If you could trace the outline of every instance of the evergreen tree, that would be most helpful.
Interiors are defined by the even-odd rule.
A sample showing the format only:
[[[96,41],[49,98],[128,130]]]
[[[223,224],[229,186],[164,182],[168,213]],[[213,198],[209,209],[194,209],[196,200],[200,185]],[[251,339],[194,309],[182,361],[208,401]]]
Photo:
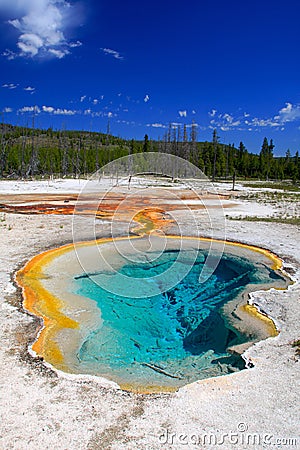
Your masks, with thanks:
[[[146,133],[144,137],[143,152],[148,152],[149,150],[149,138],[147,134]]]
[[[217,152],[218,142],[218,140],[217,131],[218,130],[214,129],[213,134],[213,147],[214,151],[213,168],[212,180],[213,182],[215,181],[216,171]]]
[[[269,179],[270,171],[271,171],[273,156],[273,149],[274,147],[273,142],[271,139],[270,144],[270,146],[266,137],[265,137],[263,141],[263,142],[259,157],[260,159],[260,171],[263,177],[267,180]]]

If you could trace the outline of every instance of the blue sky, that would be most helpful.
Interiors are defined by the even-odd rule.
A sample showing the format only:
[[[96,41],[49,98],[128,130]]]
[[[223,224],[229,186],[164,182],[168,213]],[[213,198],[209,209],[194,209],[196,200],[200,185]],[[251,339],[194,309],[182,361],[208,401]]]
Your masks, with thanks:
[[[299,30],[300,2],[296,0],[211,1],[195,0],[184,2],[164,0],[141,1],[99,0],[0,0],[0,110],[6,122],[21,125],[31,124],[34,114],[36,127],[60,129],[83,129],[105,132],[109,118],[112,134],[128,138],[142,139],[146,132],[153,139],[163,136],[170,124],[197,124],[198,140],[211,140],[213,128],[217,128],[221,142],[238,144],[242,139],[249,151],[258,152],[265,136],[275,142],[275,155],[284,154],[289,147],[293,155],[300,147],[300,35]]]

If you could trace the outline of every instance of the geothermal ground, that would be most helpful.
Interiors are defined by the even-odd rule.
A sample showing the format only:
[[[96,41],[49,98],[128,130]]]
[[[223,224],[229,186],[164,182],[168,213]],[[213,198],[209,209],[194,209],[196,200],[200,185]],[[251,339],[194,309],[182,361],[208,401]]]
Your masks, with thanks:
[[[139,395],[111,388],[95,378],[56,373],[42,361],[28,352],[28,345],[35,337],[41,324],[22,309],[21,293],[14,284],[14,273],[32,257],[46,250],[72,241],[72,214],[78,193],[84,184],[83,180],[59,180],[47,182],[24,182],[2,181],[0,185],[0,257],[1,261],[0,284],[1,319],[0,324],[2,343],[0,351],[1,415],[0,447],[4,449],[139,449],[222,448],[226,449],[297,448],[299,441],[299,358],[294,342],[299,340],[300,296],[300,270],[299,193],[238,186],[233,193],[229,184],[217,184],[216,188],[221,196],[217,203],[210,191],[205,193],[210,208],[219,207],[220,201],[226,218],[226,235],[227,239],[259,246],[270,250],[282,258],[285,269],[295,282],[285,291],[260,291],[252,294],[251,300],[273,319],[280,332],[278,336],[257,343],[246,351],[247,360],[255,367],[230,375],[204,380],[188,385],[171,394]],[[142,201],[143,208],[149,212],[150,207],[157,223],[166,222],[166,231],[172,233],[172,220],[184,221],[186,234],[194,235],[193,224],[177,201],[161,200],[164,196],[162,188],[157,184],[154,206],[147,199]],[[117,200],[126,194],[125,186],[119,186],[108,199],[106,207],[97,212],[99,221],[98,236],[108,236],[111,230],[110,223]],[[177,185],[176,196],[190,206],[195,217],[202,221],[204,212],[193,195]],[[124,208],[117,219],[119,235],[127,232],[128,211]],[[224,228],[216,223],[214,237],[224,238]],[[82,230],[82,239],[91,239],[90,230]],[[141,205],[137,203],[133,214],[140,212]],[[209,231],[203,224],[202,233],[209,236]],[[91,211],[91,203],[86,200],[86,211]]]

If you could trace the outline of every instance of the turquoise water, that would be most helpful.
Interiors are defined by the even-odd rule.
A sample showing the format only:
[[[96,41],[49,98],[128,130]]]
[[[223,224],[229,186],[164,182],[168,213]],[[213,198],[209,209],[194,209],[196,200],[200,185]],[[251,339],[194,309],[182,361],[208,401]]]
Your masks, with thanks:
[[[269,285],[281,279],[279,275],[263,264],[251,262],[245,258],[224,253],[214,274],[204,283],[199,284],[199,276],[207,255],[207,251],[199,251],[196,260],[187,276],[173,288],[166,292],[152,297],[140,298],[127,298],[110,293],[94,282],[101,281],[101,273],[85,274],[76,278],[77,294],[87,297],[97,302],[102,319],[100,327],[89,335],[81,347],[77,356],[84,371],[104,376],[120,384],[151,386],[180,386],[199,379],[233,372],[244,368],[244,361],[239,355],[228,353],[228,347],[248,341],[250,337],[237,332],[222,313],[222,306],[239,295],[250,284]],[[179,272],[186,264],[190,264],[188,251],[179,257],[178,251],[166,251],[158,258],[150,262],[125,264],[118,271],[125,276],[136,279],[145,278],[149,279],[163,273],[177,261]],[[117,274],[111,273],[111,286],[119,279]]]

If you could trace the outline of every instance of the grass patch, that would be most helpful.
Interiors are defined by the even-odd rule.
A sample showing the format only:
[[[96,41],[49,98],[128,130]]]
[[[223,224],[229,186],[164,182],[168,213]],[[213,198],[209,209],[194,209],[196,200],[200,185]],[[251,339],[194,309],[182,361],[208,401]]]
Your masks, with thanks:
[[[241,183],[244,187],[255,188],[267,188],[277,190],[291,191],[296,192],[300,192],[300,187],[297,185],[290,182],[241,182]]]
[[[241,193],[238,197],[238,198],[246,200],[252,200],[257,201],[261,203],[264,202],[272,203],[283,202],[290,202],[292,203],[300,201],[300,191],[292,193],[293,192],[277,192],[279,191],[270,192],[260,191],[262,192],[257,192]]]
[[[300,217],[280,218],[282,217],[261,217],[255,216],[235,217],[227,216],[226,218],[230,220],[246,221],[253,222],[261,222],[278,223],[296,225],[300,225]]]

